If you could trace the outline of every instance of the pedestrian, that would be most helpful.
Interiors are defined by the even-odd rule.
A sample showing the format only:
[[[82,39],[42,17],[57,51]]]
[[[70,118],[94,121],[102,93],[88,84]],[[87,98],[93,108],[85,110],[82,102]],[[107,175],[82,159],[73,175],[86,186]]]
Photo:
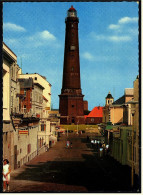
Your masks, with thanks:
[[[7,188],[8,192],[9,190],[10,174],[11,170],[10,168],[9,161],[6,159],[4,159],[3,164],[3,189],[4,193],[6,190],[6,186]]]
[[[94,142],[93,138],[91,141],[91,146],[93,149]]]
[[[86,139],[88,143],[89,141],[89,136],[87,134],[87,138]]]
[[[72,149],[72,143],[71,141],[70,146]]]
[[[67,148],[69,148],[70,143],[71,142],[67,141]]]

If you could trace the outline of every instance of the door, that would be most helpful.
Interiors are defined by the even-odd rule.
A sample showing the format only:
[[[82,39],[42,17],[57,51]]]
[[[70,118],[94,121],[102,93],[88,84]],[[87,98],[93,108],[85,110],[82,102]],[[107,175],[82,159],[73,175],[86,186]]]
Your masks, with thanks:
[[[76,118],[72,117],[72,123],[75,123],[75,119]]]
[[[17,145],[14,145],[14,169],[18,168],[17,167]]]

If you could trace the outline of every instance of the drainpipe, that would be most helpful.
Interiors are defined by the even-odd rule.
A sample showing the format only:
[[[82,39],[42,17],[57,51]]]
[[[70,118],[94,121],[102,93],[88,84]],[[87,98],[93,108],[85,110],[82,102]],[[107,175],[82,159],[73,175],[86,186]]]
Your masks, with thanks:
[[[132,129],[132,164],[131,169],[132,167],[131,172],[131,185],[133,188],[134,182],[134,113],[132,113],[133,120]]]

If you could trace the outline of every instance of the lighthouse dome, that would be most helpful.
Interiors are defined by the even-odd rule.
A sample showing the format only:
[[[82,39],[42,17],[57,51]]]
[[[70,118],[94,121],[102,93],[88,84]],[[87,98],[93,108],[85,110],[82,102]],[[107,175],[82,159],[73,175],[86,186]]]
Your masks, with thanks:
[[[71,6],[71,7],[68,11],[67,16],[70,17],[77,17],[77,12],[73,6]]]

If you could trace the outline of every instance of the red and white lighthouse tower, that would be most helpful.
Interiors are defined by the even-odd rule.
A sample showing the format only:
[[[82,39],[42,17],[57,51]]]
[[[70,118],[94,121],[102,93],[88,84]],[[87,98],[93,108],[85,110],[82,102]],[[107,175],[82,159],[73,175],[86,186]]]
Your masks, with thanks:
[[[65,20],[66,25],[65,46],[64,57],[63,78],[62,87],[61,91],[61,95],[59,95],[60,98],[59,111],[61,115],[61,124],[72,124],[70,123],[79,124],[84,124],[84,106],[83,99],[84,95],[82,95],[81,85],[80,78],[80,70],[79,55],[79,51],[78,30],[78,26],[79,20],[77,16],[77,12],[73,6],[67,11],[67,16]]]

